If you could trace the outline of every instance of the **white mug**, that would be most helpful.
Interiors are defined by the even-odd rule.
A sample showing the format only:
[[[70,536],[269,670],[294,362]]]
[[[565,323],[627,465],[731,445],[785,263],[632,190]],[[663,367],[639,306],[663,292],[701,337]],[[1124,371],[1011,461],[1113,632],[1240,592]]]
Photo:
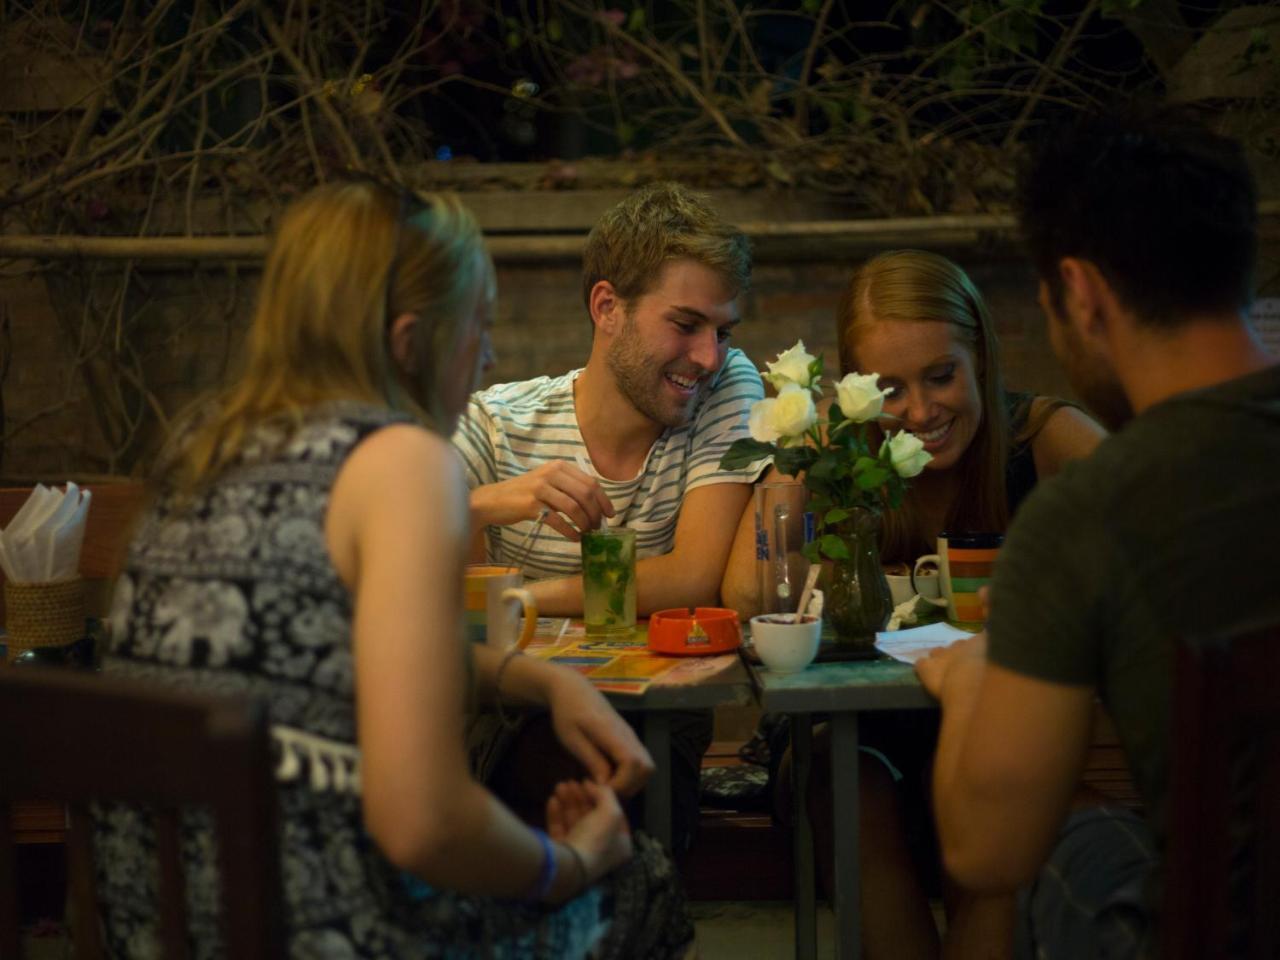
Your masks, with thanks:
[[[537,605],[531,593],[522,587],[523,577],[518,568],[491,564],[475,564],[467,566],[465,574],[465,602],[468,637],[475,642],[483,642],[504,650],[514,646],[523,648],[530,642],[536,629]],[[523,615],[523,629],[519,626]]]
[[[946,601],[942,596],[940,577],[936,567],[921,569],[930,558],[925,556],[917,562],[915,571],[905,574],[886,574],[895,608],[917,596],[936,607],[946,607]]]

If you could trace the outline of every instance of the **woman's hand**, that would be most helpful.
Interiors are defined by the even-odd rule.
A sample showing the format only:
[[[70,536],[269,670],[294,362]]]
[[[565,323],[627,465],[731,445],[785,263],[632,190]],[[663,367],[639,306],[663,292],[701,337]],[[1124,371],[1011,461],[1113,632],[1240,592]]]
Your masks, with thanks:
[[[574,671],[559,668],[548,682],[547,699],[555,732],[562,745],[585,766],[594,781],[623,796],[629,796],[641,789],[653,773],[654,765],[651,757],[634,732],[589,681]]]
[[[481,486],[472,491],[470,502],[474,528],[490,525],[506,525],[533,518],[546,511],[546,524],[572,540],[580,540],[580,531],[594,529],[601,525],[603,517],[613,517],[615,510],[597,480],[567,461],[552,460],[511,479]]]
[[[586,885],[593,884],[632,856],[632,844],[628,822],[615,793],[608,787],[584,780],[561,782],[547,802],[547,831],[551,839],[570,847],[579,855],[586,873],[583,880]]]

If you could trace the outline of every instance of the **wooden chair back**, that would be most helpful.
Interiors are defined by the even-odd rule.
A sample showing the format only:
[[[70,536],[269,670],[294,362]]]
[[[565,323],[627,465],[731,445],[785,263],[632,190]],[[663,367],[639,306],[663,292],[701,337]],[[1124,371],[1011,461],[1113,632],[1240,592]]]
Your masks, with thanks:
[[[1280,625],[1179,644],[1176,665],[1171,772],[1169,839],[1165,863],[1165,887],[1161,916],[1162,956],[1169,960],[1213,957],[1280,958],[1280,768],[1280,698],[1275,685],[1280,672]]]
[[[95,616],[105,616],[108,612],[110,584],[122,569],[133,528],[145,501],[146,487],[145,483],[130,481],[111,481],[83,485],[92,492],[80,560],[80,574],[86,581],[87,612]],[[5,527],[30,495],[32,487],[2,487],[0,491],[0,528]],[[3,591],[0,589],[0,624],[4,615]],[[5,577],[0,570],[0,585]]]
[[[180,850],[179,810],[190,805],[208,807],[213,818],[219,858],[223,955],[248,960],[277,960],[285,955],[277,803],[266,714],[261,706],[242,700],[196,696],[113,678],[39,667],[0,669],[0,956],[21,960],[15,851],[10,822],[10,802],[24,797],[56,797],[69,802],[68,869],[75,957],[96,960],[104,955],[96,894],[89,802],[96,800],[132,802],[154,811],[160,871],[156,917],[163,957],[187,957],[186,908]]]

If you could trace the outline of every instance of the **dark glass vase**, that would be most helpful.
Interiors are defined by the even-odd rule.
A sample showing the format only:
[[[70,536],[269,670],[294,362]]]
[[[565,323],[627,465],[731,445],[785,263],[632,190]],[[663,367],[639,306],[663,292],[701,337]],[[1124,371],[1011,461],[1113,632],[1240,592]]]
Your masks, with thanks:
[[[836,646],[868,652],[874,647],[877,632],[885,629],[892,612],[892,598],[879,556],[879,514],[870,510],[857,508],[848,519],[841,523],[836,532],[844,541],[849,554],[846,559],[833,560],[824,603],[824,617],[834,630]]]

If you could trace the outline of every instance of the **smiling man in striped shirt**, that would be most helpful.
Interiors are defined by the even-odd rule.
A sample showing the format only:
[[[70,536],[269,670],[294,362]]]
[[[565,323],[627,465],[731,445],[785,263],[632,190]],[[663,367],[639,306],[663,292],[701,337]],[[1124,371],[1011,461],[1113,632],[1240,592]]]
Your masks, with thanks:
[[[736,527],[766,460],[737,472],[720,469],[720,458],[734,440],[748,435],[749,407],[764,396],[760,375],[742,352],[729,346],[739,315],[738,300],[750,281],[750,246],[745,235],[719,218],[703,198],[669,182],[640,189],[606,212],[589,236],[584,254],[583,298],[595,332],[586,366],[566,374],[495,386],[475,395],[453,441],[465,460],[473,526],[473,561],[521,562],[542,614],[578,616],[583,610],[580,534],[606,521],[637,531],[637,612],[642,616],[670,606],[715,605]],[[472,742],[480,774],[527,819],[537,821],[549,788],[574,772],[556,759],[565,757],[545,722],[532,722],[517,735],[473,730]],[[672,716],[673,843],[677,852],[688,848],[698,816],[698,767],[711,738],[711,715],[705,711]]]
[[[642,189],[608,211],[590,234],[584,256],[584,300],[595,331],[587,366],[563,375],[495,386],[476,395],[453,441],[466,462],[474,532],[473,560],[511,563],[545,508],[546,518],[523,563],[542,613],[573,616],[582,613],[579,534],[606,519],[637,531],[638,613],[676,606],[714,604],[737,523],[764,463],[739,471],[721,470],[718,460],[734,439],[746,436],[750,405],[764,396],[760,377],[746,356],[729,343],[739,319],[738,299],[750,280],[750,243],[741,232],[722,221],[702,198],[668,182]]]

